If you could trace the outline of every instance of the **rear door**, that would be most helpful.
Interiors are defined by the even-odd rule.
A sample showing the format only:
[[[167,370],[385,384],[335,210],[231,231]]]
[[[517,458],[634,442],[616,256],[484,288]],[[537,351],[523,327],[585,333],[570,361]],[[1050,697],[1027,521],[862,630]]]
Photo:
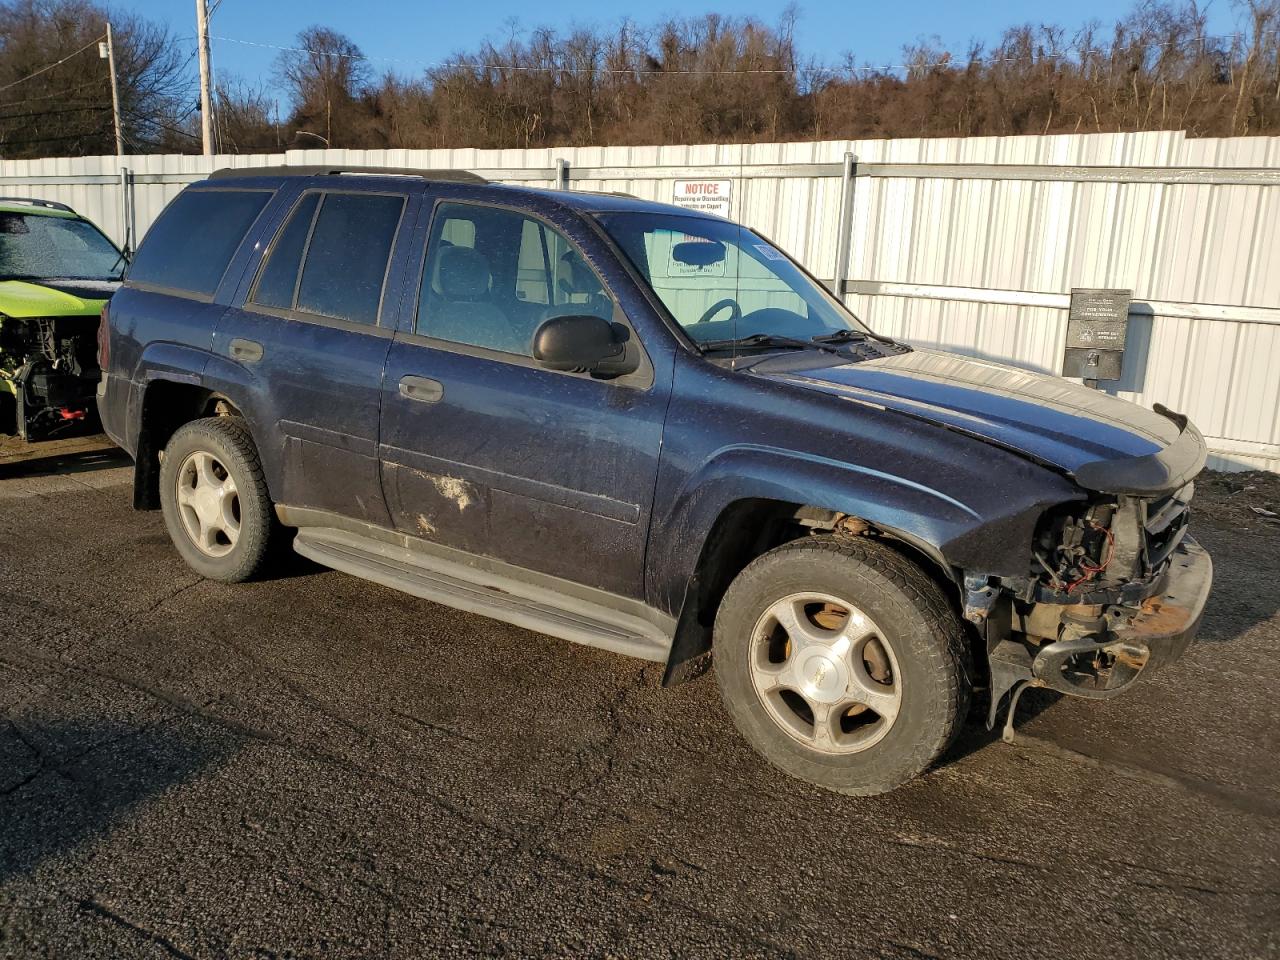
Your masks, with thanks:
[[[278,465],[272,498],[290,506],[329,511],[380,525],[390,525],[381,491],[377,455],[378,419],[383,367],[397,317],[401,284],[398,280],[421,191],[406,182],[404,190],[391,190],[345,178],[328,177],[298,194],[238,301],[218,326],[213,352],[236,365],[257,391],[255,435],[271,447],[270,459]]]
[[[384,486],[395,525],[406,533],[632,598],[642,598],[644,551],[670,378],[657,383],[647,355],[636,372],[613,380],[545,369],[531,357],[530,342],[538,323],[552,315],[593,313],[627,326],[627,319],[582,252],[593,236],[580,220],[559,218],[556,225],[526,210],[475,202],[440,202],[433,214],[415,309],[408,309],[389,352],[383,391],[381,453]]]

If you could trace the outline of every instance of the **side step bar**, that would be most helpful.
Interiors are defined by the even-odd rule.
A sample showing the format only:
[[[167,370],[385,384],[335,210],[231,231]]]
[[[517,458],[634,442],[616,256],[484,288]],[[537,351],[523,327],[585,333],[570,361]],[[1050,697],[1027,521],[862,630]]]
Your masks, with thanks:
[[[657,662],[666,662],[672,638],[658,626],[639,617],[498,573],[409,549],[346,531],[323,528],[302,528],[295,537],[294,550],[319,564],[439,603],[567,640]]]

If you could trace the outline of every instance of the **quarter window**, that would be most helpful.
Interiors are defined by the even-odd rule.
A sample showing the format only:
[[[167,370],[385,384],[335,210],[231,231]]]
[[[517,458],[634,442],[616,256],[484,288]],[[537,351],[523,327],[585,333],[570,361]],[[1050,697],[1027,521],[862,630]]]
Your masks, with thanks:
[[[148,232],[128,273],[129,280],[205,296],[213,294],[244,237],[271,197],[269,191],[213,190],[187,190],[174,200]]]
[[[533,334],[541,323],[553,316],[590,313],[611,320],[615,305],[595,272],[563,234],[537,219],[512,210],[469,204],[443,204],[437,208],[427,252],[415,328],[420,335],[530,357]]]
[[[368,325],[376,325],[389,259],[405,202],[403,197],[373,194],[309,193],[300,200],[283,227],[262,271],[251,300],[264,306],[287,309]]]
[[[311,230],[320,195],[316,193],[309,193],[298,202],[278,237],[264,267],[253,296],[253,301],[261,305],[285,309],[292,309],[297,283],[297,278],[306,242]]]

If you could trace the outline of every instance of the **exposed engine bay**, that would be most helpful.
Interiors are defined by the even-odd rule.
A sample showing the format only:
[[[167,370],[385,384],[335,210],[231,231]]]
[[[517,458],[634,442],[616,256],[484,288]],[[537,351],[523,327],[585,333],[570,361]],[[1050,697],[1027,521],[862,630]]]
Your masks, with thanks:
[[[47,439],[76,429],[96,417],[94,398],[100,374],[96,353],[99,318],[94,315],[46,318],[24,318],[0,317],[0,429],[18,434],[25,440]]]

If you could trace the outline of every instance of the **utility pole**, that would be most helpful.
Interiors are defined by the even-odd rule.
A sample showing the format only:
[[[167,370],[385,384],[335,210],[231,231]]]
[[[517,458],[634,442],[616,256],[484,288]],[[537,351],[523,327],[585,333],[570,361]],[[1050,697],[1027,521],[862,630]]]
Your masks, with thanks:
[[[106,25],[106,41],[99,44],[100,58],[108,60],[112,100],[116,156],[120,157],[124,155],[117,73],[114,55],[113,37],[111,25],[108,21]]]
[[[207,0],[196,0],[200,88],[200,104],[203,153],[207,157],[213,154],[212,105],[210,55],[208,28],[208,11]]]

